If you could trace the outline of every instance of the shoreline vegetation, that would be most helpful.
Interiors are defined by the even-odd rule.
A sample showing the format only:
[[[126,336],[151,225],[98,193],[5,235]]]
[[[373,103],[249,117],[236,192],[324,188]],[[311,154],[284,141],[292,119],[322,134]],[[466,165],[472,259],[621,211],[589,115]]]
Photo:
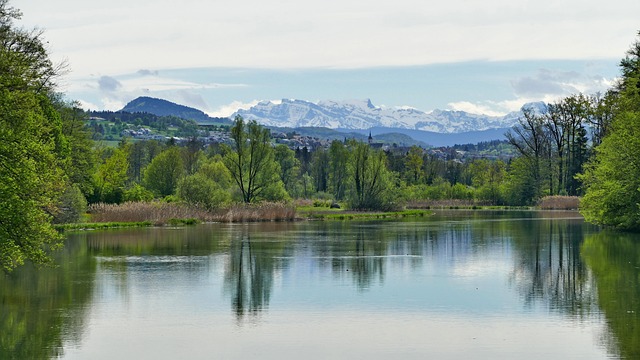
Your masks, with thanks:
[[[93,204],[89,207],[87,216],[83,217],[86,222],[58,224],[55,228],[60,231],[79,230],[96,230],[112,228],[161,226],[184,226],[213,222],[226,223],[307,221],[320,220],[374,220],[427,217],[433,214],[433,210],[456,209],[471,210],[577,210],[580,198],[572,196],[550,196],[543,198],[535,207],[494,206],[466,200],[415,201],[407,203],[404,209],[396,211],[357,211],[331,207],[331,202],[304,200],[297,200],[292,203],[273,202],[257,204],[238,204],[226,208],[207,210],[195,206],[178,203],[154,202],[128,202],[121,204],[107,204],[103,203]]]

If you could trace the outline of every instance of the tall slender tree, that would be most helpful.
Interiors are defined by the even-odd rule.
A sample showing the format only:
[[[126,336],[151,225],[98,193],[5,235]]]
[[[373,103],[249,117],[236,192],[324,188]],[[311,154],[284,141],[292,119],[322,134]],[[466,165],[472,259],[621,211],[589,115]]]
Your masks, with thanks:
[[[280,179],[278,165],[274,158],[273,148],[271,147],[269,130],[259,125],[254,120],[246,123],[242,117],[237,116],[231,129],[232,146],[226,146],[223,161],[229,170],[241,194],[243,203],[251,203],[274,194],[284,192],[284,187]],[[278,187],[282,189],[277,191],[273,188]]]

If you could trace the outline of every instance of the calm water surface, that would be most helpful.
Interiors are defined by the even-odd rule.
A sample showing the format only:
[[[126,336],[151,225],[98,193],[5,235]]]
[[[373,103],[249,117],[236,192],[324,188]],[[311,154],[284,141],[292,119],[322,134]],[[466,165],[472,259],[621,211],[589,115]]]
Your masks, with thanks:
[[[585,224],[577,214],[566,212],[484,212],[448,211],[423,219],[387,222],[313,222],[253,224],[210,224],[191,227],[98,231],[69,234],[66,249],[58,255],[59,268],[36,271],[27,267],[0,279],[0,359],[176,359],[289,359],[575,359],[640,358],[640,239],[637,235],[602,232]]]

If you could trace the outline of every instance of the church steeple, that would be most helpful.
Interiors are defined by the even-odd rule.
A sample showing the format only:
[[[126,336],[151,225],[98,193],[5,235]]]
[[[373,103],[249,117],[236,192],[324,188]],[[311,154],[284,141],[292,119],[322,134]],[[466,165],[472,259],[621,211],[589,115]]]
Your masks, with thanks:
[[[368,137],[368,143],[371,144],[373,140],[371,132],[371,130]]]

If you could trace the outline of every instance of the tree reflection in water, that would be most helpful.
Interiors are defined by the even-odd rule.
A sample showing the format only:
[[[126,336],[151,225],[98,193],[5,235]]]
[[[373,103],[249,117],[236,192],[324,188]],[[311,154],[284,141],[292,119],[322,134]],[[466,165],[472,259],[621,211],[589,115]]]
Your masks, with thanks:
[[[619,233],[604,231],[599,233],[587,236],[582,247],[582,253],[585,260],[592,272],[597,284],[597,293],[599,305],[605,317],[609,331],[603,338],[603,341],[608,348],[610,352],[623,359],[640,359],[640,234]]]
[[[544,220],[524,222],[514,228],[512,232],[515,262],[512,279],[523,298],[525,305],[532,306],[537,303],[545,304],[552,311],[570,315],[582,319],[597,310],[597,301],[595,296],[593,279],[580,255],[580,247],[584,238],[584,226],[581,221],[565,220],[548,220]]]
[[[273,286],[273,279],[276,271],[282,268],[284,245],[280,241],[276,243],[264,240],[252,241],[252,236],[246,228],[238,238],[232,239],[224,273],[224,292],[230,296],[232,308],[240,324],[245,318],[254,319],[258,317],[262,311],[268,308]]]
[[[66,244],[63,250],[55,254],[55,262],[57,266],[38,269],[30,265],[26,265],[9,274],[0,273],[0,359],[48,359],[61,356],[63,345],[79,344],[85,329],[85,321],[93,293],[96,269],[96,263],[93,257],[86,256],[88,250],[85,242],[78,241]]]

